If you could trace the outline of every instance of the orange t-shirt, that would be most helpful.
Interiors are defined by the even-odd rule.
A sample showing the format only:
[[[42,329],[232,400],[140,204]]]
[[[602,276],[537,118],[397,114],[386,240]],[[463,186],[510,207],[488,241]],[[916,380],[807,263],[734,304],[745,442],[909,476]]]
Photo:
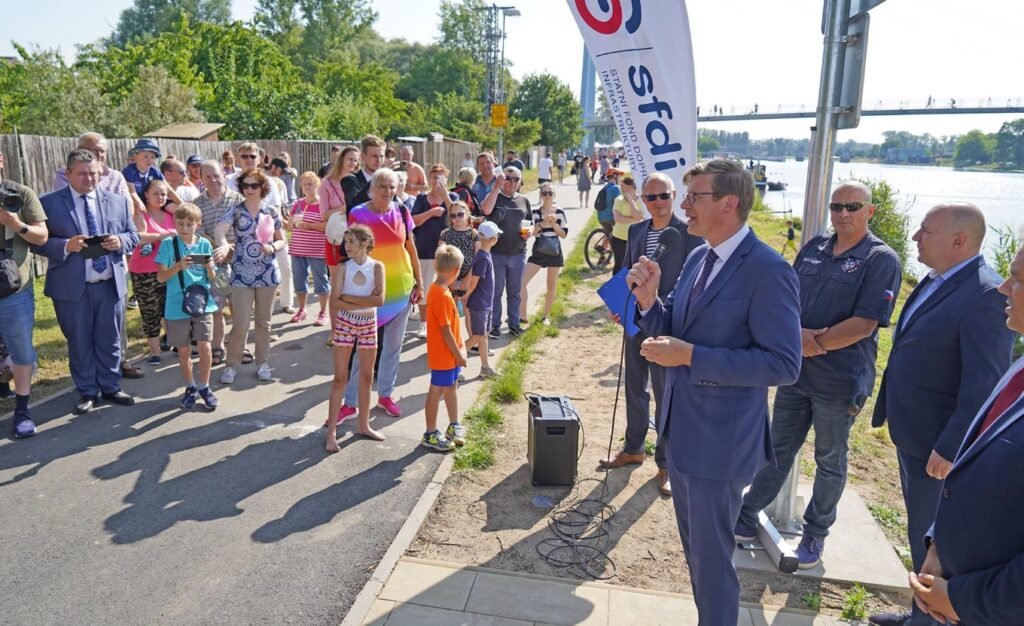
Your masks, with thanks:
[[[441,287],[432,282],[427,293],[426,306],[427,336],[427,353],[428,367],[432,370],[450,370],[457,367],[456,358],[451,352],[442,335],[441,330],[444,326],[448,326],[455,338],[457,344],[461,349],[463,345],[460,321],[454,299],[449,289]]]

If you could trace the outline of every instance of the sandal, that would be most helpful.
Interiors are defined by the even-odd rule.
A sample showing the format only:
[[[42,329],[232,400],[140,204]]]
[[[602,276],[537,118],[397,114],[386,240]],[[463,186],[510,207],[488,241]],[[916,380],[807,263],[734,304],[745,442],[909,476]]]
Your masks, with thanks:
[[[212,350],[212,366],[218,366],[223,364],[225,356],[225,351],[221,348],[216,348]]]
[[[254,357],[249,349],[243,349],[241,361],[242,364],[250,364],[254,361]]]

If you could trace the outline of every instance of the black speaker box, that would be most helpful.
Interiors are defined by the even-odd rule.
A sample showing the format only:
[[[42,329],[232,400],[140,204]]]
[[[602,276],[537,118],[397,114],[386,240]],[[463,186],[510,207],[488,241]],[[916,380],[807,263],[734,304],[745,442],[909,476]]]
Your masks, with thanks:
[[[528,462],[530,467],[531,481],[533,485],[573,485],[576,479],[580,425],[579,417],[567,396],[546,396],[528,395],[529,406],[528,427]]]

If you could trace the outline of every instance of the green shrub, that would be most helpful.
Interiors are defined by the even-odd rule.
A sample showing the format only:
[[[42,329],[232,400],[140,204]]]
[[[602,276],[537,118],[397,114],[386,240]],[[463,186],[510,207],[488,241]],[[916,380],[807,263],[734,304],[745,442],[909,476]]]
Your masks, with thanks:
[[[904,272],[906,273],[909,253],[910,227],[909,207],[913,204],[913,200],[906,206],[901,206],[897,199],[898,190],[894,190],[886,180],[856,179],[870,187],[872,194],[872,201],[876,208],[869,227],[873,233],[891,247],[897,254]]]

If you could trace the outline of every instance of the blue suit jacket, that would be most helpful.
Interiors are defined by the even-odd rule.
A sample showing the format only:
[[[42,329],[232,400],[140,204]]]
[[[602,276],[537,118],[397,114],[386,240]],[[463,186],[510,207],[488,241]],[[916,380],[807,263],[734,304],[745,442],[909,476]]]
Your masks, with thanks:
[[[946,460],[952,460],[964,439],[965,432],[988,394],[1010,365],[1014,333],[1006,327],[1005,298],[996,290],[1002,279],[979,258],[962,268],[942,285],[905,321],[905,313],[919,294],[920,284],[909,297],[895,330],[892,347],[873,415],[872,425],[878,427],[888,419],[891,438],[898,448],[921,460],[927,460],[933,448]]]
[[[86,225],[78,223],[71,188],[67,187],[40,197],[40,201],[46,214],[49,239],[43,246],[33,246],[33,251],[48,258],[48,265],[44,291],[45,295],[55,300],[78,301],[83,297],[85,281],[85,264],[79,253],[65,254],[65,245],[71,237],[88,233]],[[101,232],[118,236],[123,244],[121,252],[106,254],[113,271],[113,277],[119,295],[124,298],[127,286],[122,253],[130,254],[139,241],[137,230],[132,220],[128,200],[124,197],[97,189],[98,202],[97,213],[98,226]]]
[[[779,254],[758,240],[751,230],[687,314],[687,298],[709,248],[706,244],[696,249],[686,261],[674,289],[663,304],[660,299],[638,323],[650,336],[670,335],[694,344],[692,365],[666,368],[666,385],[661,424],[668,429],[670,458],[680,472],[717,480],[751,479],[761,467],[774,460],[771,444],[767,400],[768,386],[789,385],[798,379],[801,361],[801,344],[798,281],[794,270]]]
[[[1024,367],[1024,358],[1014,364],[983,404],[969,428],[945,482],[933,526],[926,538],[934,540],[944,576],[949,580],[949,595],[963,625],[1024,624],[1024,516],[1024,400],[1018,401],[975,442],[975,436],[994,399],[1012,375]]]

